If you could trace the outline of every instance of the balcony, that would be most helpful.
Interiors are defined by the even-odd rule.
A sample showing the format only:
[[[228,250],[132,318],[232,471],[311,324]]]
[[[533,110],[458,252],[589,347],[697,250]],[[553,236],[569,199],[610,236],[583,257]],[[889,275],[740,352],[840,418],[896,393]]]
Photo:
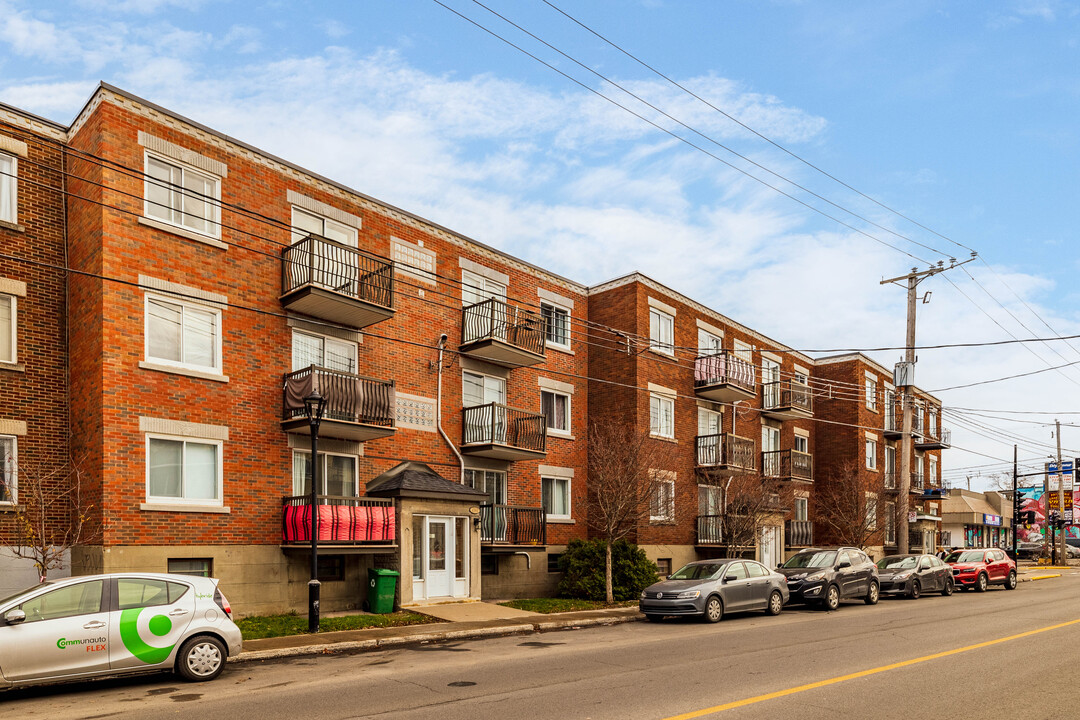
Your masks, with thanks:
[[[812,521],[805,520],[801,521],[793,520],[788,520],[785,524],[785,531],[786,543],[788,547],[807,547],[814,545],[813,536],[813,525]]]
[[[383,552],[396,546],[396,519],[393,501],[389,499],[362,497],[324,496],[317,496],[316,535],[319,547],[333,547],[335,552],[351,550],[355,552],[371,551]],[[311,511],[310,496],[283,497],[282,534],[282,548],[311,548]]]
[[[282,304],[288,310],[360,329],[391,318],[394,314],[394,289],[393,266],[391,262],[343,244],[314,235],[310,235],[282,250]]]
[[[723,515],[699,515],[696,519],[696,545],[701,546],[714,546],[723,544]]]
[[[320,436],[363,442],[392,435],[395,431],[395,389],[393,381],[377,380],[313,365],[284,375],[282,430],[289,433],[310,434],[310,427],[303,399],[316,389],[327,400],[319,432]]]
[[[898,472],[894,470],[887,470],[884,473],[884,488],[889,491],[896,491],[898,488],[899,479]]]
[[[542,458],[546,456],[546,424],[544,416],[495,403],[463,408],[463,438],[461,452],[465,454],[510,461]]]
[[[695,360],[695,370],[694,385],[695,393],[700,397],[719,402],[731,402],[753,398],[756,393],[756,371],[753,363],[736,356],[732,351],[722,351],[714,354],[698,356]]]
[[[931,427],[924,436],[915,440],[915,448],[918,450],[936,450],[947,449],[951,447],[951,431],[947,429],[941,428]]]
[[[924,487],[924,475],[920,473],[911,473],[910,478],[910,484],[909,488],[910,492],[915,493],[922,494]]]
[[[504,505],[482,504],[480,508],[480,531],[482,544],[492,546],[546,546],[546,517],[544,509],[540,507],[528,507]]]
[[[886,439],[896,439],[902,437],[902,415],[898,408],[894,406],[892,407],[886,407],[884,419],[883,434]]]
[[[811,454],[793,450],[762,451],[762,476],[766,478],[804,482],[813,482],[813,463]]]
[[[762,414],[778,419],[785,420],[808,418],[812,417],[812,398],[811,391],[808,385],[791,381],[779,381],[762,384]]]
[[[731,434],[714,434],[695,437],[696,447],[695,463],[697,468],[703,469],[755,471],[756,467],[756,455],[754,441]]]
[[[461,352],[473,357],[510,368],[527,367],[543,362],[545,358],[545,339],[543,318],[539,314],[508,305],[504,300],[492,298],[463,308],[463,314]]]

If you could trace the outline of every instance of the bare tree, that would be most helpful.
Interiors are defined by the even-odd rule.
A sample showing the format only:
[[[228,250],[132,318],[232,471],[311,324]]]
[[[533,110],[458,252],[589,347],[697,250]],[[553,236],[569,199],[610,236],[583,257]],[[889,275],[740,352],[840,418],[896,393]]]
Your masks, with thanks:
[[[741,473],[711,472],[706,476],[708,484],[718,488],[720,502],[719,515],[701,517],[699,521],[699,534],[704,534],[710,542],[720,543],[727,557],[739,557],[753,551],[768,517],[787,512],[792,503],[793,493],[790,485],[774,479],[764,478],[756,473]]]
[[[887,500],[884,473],[863,472],[857,462],[849,462],[840,467],[832,476],[826,478],[816,487],[816,519],[837,543],[863,549],[871,545],[881,544],[888,520],[883,515]],[[893,525],[897,532],[906,532],[906,522],[901,525],[894,516]]]
[[[607,602],[614,602],[612,574],[612,545],[617,541],[633,535],[641,524],[649,521],[654,504],[660,513],[675,508],[673,489],[660,474],[675,466],[677,445],[650,437],[649,430],[613,420],[601,420],[592,422],[589,429],[589,446],[588,523],[591,530],[605,542],[605,585]]]
[[[65,555],[74,546],[99,542],[102,536],[102,526],[95,507],[88,499],[85,472],[78,461],[71,459],[63,464],[50,469],[43,469],[32,464],[20,464],[17,468],[16,500],[5,522],[0,523],[0,546],[5,546],[14,557],[32,560],[42,582],[46,580],[50,570],[62,569]]]

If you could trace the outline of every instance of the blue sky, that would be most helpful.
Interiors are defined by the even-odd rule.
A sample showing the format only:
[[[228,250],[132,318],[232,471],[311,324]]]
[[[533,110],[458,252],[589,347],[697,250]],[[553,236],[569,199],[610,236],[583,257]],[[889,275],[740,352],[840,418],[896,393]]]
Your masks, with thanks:
[[[919,306],[919,345],[1079,334],[1076,234],[1080,221],[1080,4],[1062,2],[798,2],[551,1],[556,6],[746,125],[857,190],[838,184],[678,89],[540,0],[492,0],[484,4],[579,61],[579,66],[470,0],[442,1],[578,80],[578,85],[430,0],[241,3],[188,0],[0,0],[0,100],[60,122],[69,123],[101,80],[570,278],[592,285],[636,269],[798,349],[898,346],[904,338],[904,293],[878,281],[975,248],[983,259],[924,282],[932,301]],[[1020,456],[1038,464],[1051,450],[1054,412],[1067,424],[1079,419],[1080,364],[1019,379],[940,392],[947,406],[966,409],[944,422],[955,434],[943,467],[963,486],[968,468],[1012,458],[1012,434],[1020,437]],[[1041,345],[919,351],[917,383],[930,391],[1080,361],[1080,340]],[[609,95],[670,132],[844,222],[829,220],[589,92]],[[672,117],[640,104],[584,68],[615,81]],[[1065,454],[1080,454],[1080,427],[1063,432]],[[972,488],[984,486],[995,467],[973,468]],[[889,368],[901,352],[870,353]],[[783,177],[776,177],[714,144],[713,140]],[[817,199],[787,181],[793,181],[841,207]],[[870,196],[907,217],[901,218],[859,194]],[[1005,411],[1046,411],[1051,414],[1011,415]]]

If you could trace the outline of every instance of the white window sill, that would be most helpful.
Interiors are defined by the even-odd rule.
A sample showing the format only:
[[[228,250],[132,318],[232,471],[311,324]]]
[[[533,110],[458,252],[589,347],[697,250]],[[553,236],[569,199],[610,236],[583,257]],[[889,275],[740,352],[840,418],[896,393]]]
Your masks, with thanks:
[[[547,344],[544,346],[548,349],[557,351],[566,354],[570,355],[574,355],[575,353],[569,346],[565,346],[554,344]]]
[[[648,349],[650,352],[664,356],[674,358],[675,354],[673,350],[665,350],[651,345]]]
[[[149,370],[192,377],[226,383],[229,382],[229,377],[218,373],[211,372],[173,366],[146,361],[139,361],[139,368]]]
[[[141,503],[139,508],[141,511],[160,512],[214,513],[221,514],[231,514],[231,508],[227,506],[215,505],[185,504],[180,503],[176,504],[172,504],[155,502]]]
[[[175,225],[162,221],[151,218],[140,216],[138,222],[144,225],[185,238],[191,240],[224,250],[229,249],[227,244],[215,238]]]
[[[25,372],[25,365],[21,363],[12,363],[0,361],[0,370],[5,370],[15,372]]]
[[[6,501],[4,502],[0,502],[0,513],[9,512],[14,512],[16,509],[16,503]]]
[[[25,232],[25,226],[17,223],[13,223],[8,221],[0,220],[0,228],[2,228],[18,232]]]
[[[649,437],[653,439],[659,440],[676,444],[678,444],[678,440],[673,437],[666,436],[655,434],[650,434]]]
[[[675,521],[673,519],[663,518],[652,518],[651,516],[649,521],[651,525],[675,525]]]
[[[547,437],[560,439],[575,440],[576,438],[573,434],[549,429],[547,431]]]
[[[555,517],[547,516],[546,521],[549,524],[576,524],[576,521],[574,519],[565,517]]]

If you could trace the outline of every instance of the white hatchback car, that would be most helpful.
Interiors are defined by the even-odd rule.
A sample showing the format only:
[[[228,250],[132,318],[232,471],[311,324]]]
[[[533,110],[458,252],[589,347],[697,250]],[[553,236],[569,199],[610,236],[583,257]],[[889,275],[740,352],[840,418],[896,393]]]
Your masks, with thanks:
[[[0,600],[0,690],[34,684],[172,669],[189,681],[211,681],[223,671],[227,658],[241,652],[242,634],[231,618],[231,608],[218,588],[216,579],[170,574],[126,573],[74,577],[44,583]]]

